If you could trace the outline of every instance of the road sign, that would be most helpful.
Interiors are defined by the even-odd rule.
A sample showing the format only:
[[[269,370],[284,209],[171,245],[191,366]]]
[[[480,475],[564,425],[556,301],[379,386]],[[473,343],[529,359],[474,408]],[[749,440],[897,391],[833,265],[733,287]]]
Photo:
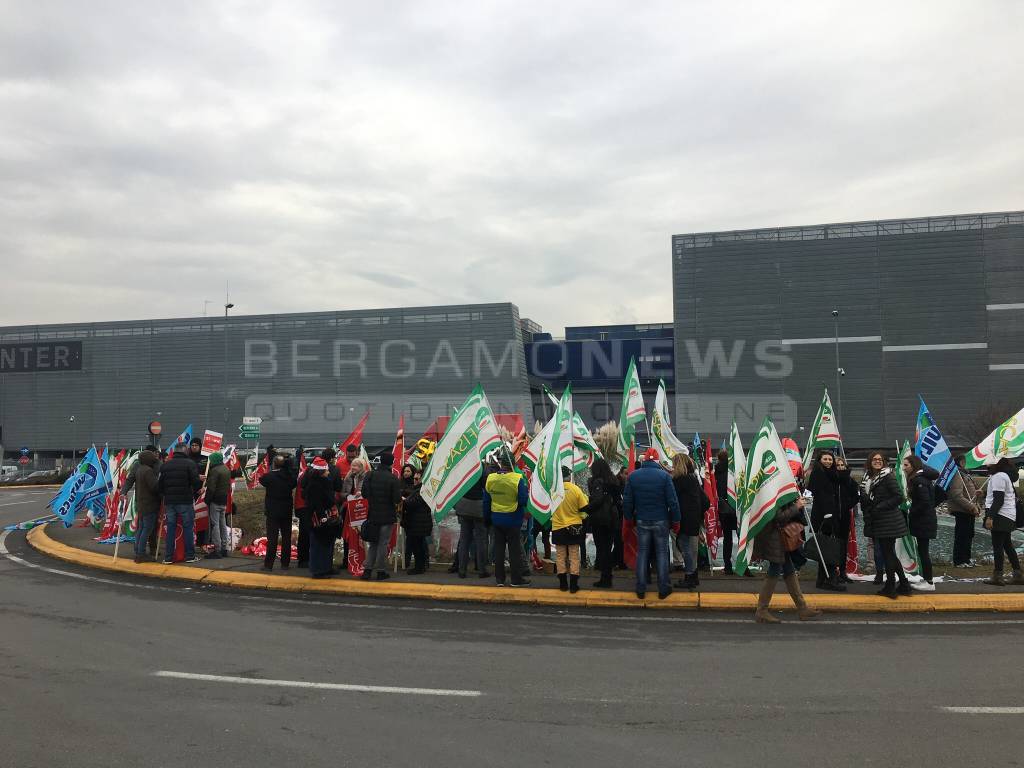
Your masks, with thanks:
[[[31,462],[30,458],[26,455],[22,455],[18,460],[19,465],[27,465]]]
[[[154,422],[150,422],[148,429],[149,433],[154,436],[159,436],[162,432],[162,427],[161,423],[157,421],[152,421]]]
[[[30,454],[30,449],[27,447],[21,447],[20,452],[21,456],[26,457]]]
[[[247,440],[259,440],[261,436],[260,425],[248,425],[244,424],[239,427],[239,438]]]
[[[244,416],[242,422],[243,426],[259,426],[262,422],[262,418],[257,416]]]

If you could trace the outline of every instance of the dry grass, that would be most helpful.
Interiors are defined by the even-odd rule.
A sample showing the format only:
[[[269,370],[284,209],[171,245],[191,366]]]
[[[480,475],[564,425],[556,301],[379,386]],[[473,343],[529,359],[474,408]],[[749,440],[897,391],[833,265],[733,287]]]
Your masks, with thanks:
[[[266,526],[264,510],[264,502],[265,490],[261,487],[254,490],[236,490],[234,494],[234,519],[231,524],[242,529],[242,545],[249,545],[255,539],[266,535]]]

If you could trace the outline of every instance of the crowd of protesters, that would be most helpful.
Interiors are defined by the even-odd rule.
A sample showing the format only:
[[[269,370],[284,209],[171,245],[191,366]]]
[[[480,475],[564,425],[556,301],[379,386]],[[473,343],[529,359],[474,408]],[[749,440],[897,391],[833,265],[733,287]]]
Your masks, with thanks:
[[[983,489],[968,472],[957,471],[945,493],[935,483],[938,475],[913,455],[904,459],[905,494],[885,453],[869,453],[859,483],[843,455],[819,450],[806,476],[798,472],[802,495],[759,532],[754,542],[753,561],[766,564],[755,616],[761,622],[779,621],[767,609],[779,578],[783,579],[802,620],[814,618],[818,612],[806,606],[797,573],[810,559],[817,561],[816,589],[844,592],[851,581],[847,573],[846,544],[859,510],[865,536],[871,543],[878,594],[893,599],[935,589],[931,545],[938,532],[936,505],[943,499],[954,518],[953,562],[958,567],[974,566],[970,551],[978,517],[992,534],[994,569],[988,585],[1005,586],[1004,558],[1010,561],[1013,584],[1024,584],[1024,575],[1010,535],[1018,525],[1018,469],[1007,458],[989,468],[990,478]],[[554,560],[559,589],[576,594],[587,559],[586,537],[593,536],[598,589],[612,588],[614,572],[626,568],[623,528],[636,531],[635,593],[642,600],[654,574],[659,599],[673,593],[670,575],[674,553],[682,560],[683,577],[674,586],[692,590],[700,585],[698,545],[709,503],[692,458],[678,453],[667,470],[655,449],[649,449],[632,472],[615,474],[605,459],[594,460],[584,490],[564,468],[565,497],[544,527],[527,514],[527,479],[502,453],[487,463],[478,482],[454,506],[460,533],[450,572],[467,579],[471,564],[479,578],[514,587],[531,585],[530,568],[539,564],[538,535],[545,560]],[[263,569],[291,567],[293,521],[298,519],[297,564],[316,578],[330,578],[357,562],[362,580],[388,579],[388,557],[397,525],[405,532],[405,573],[416,576],[427,571],[434,521],[429,505],[421,498],[421,472],[410,464],[393,473],[391,454],[381,455],[373,465],[359,457],[359,447],[350,445],[340,457],[327,448],[301,474],[295,457],[268,450],[269,470],[258,480],[265,490],[267,549]],[[164,457],[151,446],[144,450],[125,490],[134,487],[140,524],[135,547],[136,562],[156,555],[156,527],[161,504],[165,511],[168,543],[181,520],[187,562],[197,562],[193,531],[195,494],[203,488],[210,517],[210,559],[228,555],[225,507],[232,478],[219,452],[202,458],[198,439]],[[714,468],[726,576],[733,574],[733,535],[741,526],[728,494],[728,453],[721,451]],[[921,578],[912,586],[898,556],[897,542],[909,536],[915,542]],[[334,563],[339,538],[342,542],[342,569]],[[805,523],[809,524],[814,540],[805,539]]]

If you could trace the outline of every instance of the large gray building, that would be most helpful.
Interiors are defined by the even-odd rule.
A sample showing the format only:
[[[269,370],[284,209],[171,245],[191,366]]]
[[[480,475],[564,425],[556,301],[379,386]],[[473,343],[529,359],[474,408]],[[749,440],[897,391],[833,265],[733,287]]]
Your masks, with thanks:
[[[724,434],[735,416],[744,435],[749,435],[767,412],[773,415],[781,431],[800,439],[811,426],[824,385],[828,385],[848,448],[893,447],[897,440],[912,438],[920,393],[943,430],[951,432],[984,405],[1024,401],[1024,211],[677,235],[672,238],[676,377],[676,430],[686,435],[696,429],[716,436]]]
[[[23,446],[46,454],[96,444],[139,445],[151,420],[164,424],[164,445],[190,422],[200,434],[205,428],[224,432],[228,442],[238,442],[238,427],[244,415],[264,417],[261,444],[322,446],[346,436],[366,410],[372,411],[364,441],[377,447],[392,443],[400,413],[405,415],[407,432],[414,440],[435,419],[462,402],[477,382],[482,383],[495,411],[529,414],[530,402],[518,309],[510,303],[268,315],[0,327],[0,423],[7,452]]]

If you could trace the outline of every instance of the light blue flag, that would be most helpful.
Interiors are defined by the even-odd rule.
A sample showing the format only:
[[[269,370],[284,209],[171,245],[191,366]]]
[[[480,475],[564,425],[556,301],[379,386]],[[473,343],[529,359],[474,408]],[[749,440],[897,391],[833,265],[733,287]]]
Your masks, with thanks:
[[[925,464],[939,473],[939,477],[936,482],[943,490],[947,490],[956,471],[956,466],[946,441],[936,424],[923,400],[919,394],[920,404],[916,428],[914,454],[920,458]]]
[[[76,471],[71,475],[51,502],[50,506],[53,511],[63,522],[66,527],[71,527],[75,517],[84,507],[88,502],[87,496],[95,486],[100,474],[99,460],[94,446],[88,453]]]
[[[177,444],[182,443],[187,444],[191,442],[193,434],[193,426],[190,422],[183,431],[183,432],[178,435],[173,444],[169,446],[168,456],[172,455]]]

